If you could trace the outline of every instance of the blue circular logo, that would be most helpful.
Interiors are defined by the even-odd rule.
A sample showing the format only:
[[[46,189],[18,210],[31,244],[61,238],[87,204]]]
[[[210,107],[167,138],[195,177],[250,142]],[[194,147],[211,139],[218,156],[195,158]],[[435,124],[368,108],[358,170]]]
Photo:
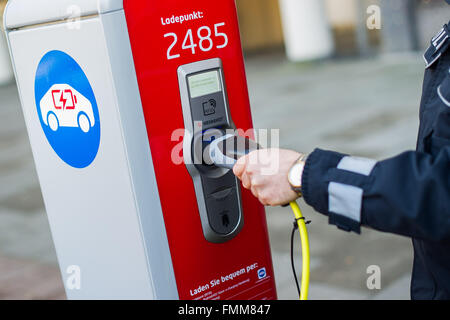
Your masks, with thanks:
[[[35,96],[37,111],[42,128],[50,145],[60,158],[69,165],[76,168],[85,168],[93,162],[98,152],[100,141],[100,124],[98,108],[93,90],[84,72],[75,60],[66,53],[59,51],[50,51],[42,58],[36,71],[35,88]]]

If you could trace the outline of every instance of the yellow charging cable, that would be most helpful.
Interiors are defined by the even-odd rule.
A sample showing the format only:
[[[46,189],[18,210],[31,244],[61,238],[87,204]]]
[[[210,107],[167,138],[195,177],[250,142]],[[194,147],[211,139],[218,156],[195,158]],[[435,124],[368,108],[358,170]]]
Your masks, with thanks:
[[[308,296],[309,283],[310,277],[310,257],[309,242],[307,230],[305,220],[299,207],[296,201],[290,202],[290,204],[295,216],[297,224],[298,224],[301,241],[302,255],[302,271],[301,288],[299,300],[307,300]]]

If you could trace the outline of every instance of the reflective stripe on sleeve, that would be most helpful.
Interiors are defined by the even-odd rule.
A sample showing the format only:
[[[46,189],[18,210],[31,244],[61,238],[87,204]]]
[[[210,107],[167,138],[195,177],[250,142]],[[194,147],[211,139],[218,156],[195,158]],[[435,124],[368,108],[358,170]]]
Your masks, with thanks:
[[[329,212],[342,215],[355,221],[360,222],[361,220],[361,213],[363,193],[363,189],[353,186],[334,182],[330,182],[328,187],[329,203]]]
[[[377,161],[372,159],[347,156],[343,158],[342,158],[337,167],[339,169],[348,171],[367,176],[369,176],[377,163]]]

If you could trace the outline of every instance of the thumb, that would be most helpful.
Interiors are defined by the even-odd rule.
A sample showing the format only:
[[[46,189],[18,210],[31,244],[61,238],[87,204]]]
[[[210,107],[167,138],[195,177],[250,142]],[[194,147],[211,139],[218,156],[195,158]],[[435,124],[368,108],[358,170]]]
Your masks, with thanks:
[[[233,172],[235,176],[236,176],[240,179],[243,174],[245,170],[246,164],[246,158],[248,157],[244,156],[246,157],[241,157],[236,163],[233,168]]]

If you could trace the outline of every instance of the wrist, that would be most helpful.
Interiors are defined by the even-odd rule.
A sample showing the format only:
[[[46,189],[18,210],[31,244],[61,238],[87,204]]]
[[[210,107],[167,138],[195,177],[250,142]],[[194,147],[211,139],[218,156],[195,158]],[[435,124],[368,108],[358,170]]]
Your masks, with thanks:
[[[288,174],[288,180],[291,187],[293,191],[297,193],[301,198],[302,194],[302,179],[303,173],[306,163],[308,156],[307,154],[301,154],[300,156],[292,166],[289,171]]]

